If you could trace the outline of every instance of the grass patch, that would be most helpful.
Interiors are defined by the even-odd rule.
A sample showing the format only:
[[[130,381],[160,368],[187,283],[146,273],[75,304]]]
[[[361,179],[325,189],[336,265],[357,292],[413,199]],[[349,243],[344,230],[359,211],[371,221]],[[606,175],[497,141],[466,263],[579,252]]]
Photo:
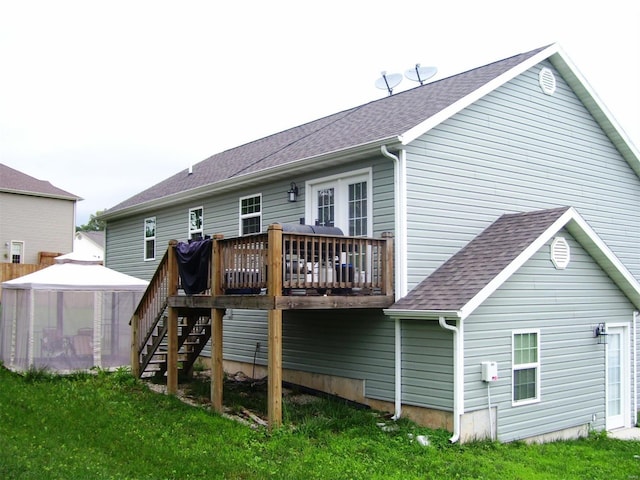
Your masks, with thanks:
[[[206,408],[189,406],[174,397],[155,393],[124,370],[62,377],[34,371],[20,377],[0,367],[0,479],[248,479],[263,478],[286,479],[502,479],[636,479],[640,474],[640,442],[621,441],[597,435],[580,440],[528,446],[522,443],[477,442],[463,445],[449,444],[449,433],[421,428],[406,420],[395,423],[387,421],[383,430],[380,415],[333,399],[290,401],[296,394],[288,396],[284,405],[285,427],[270,432],[263,428],[253,429],[213,413]],[[225,404],[247,409],[257,396],[226,388]],[[430,446],[422,447],[414,440],[419,435],[428,435]],[[208,381],[198,387],[208,397]]]

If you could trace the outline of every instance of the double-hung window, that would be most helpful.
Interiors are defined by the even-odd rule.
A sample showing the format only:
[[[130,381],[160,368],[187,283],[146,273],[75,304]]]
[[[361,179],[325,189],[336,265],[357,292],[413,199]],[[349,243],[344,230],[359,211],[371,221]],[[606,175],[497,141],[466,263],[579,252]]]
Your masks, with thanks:
[[[144,220],[144,260],[155,260],[156,233],[156,217],[149,217]]]
[[[538,402],[540,399],[540,353],[539,330],[518,330],[513,332],[512,343],[512,374],[513,404],[518,405]]]
[[[189,210],[189,222],[188,229],[189,227],[188,236],[188,240],[202,240],[204,237],[203,232],[204,230],[203,207],[197,207]]]
[[[262,198],[261,193],[257,195],[249,196],[240,198],[240,236],[256,233],[260,233],[262,230],[262,211],[261,207],[262,203]]]

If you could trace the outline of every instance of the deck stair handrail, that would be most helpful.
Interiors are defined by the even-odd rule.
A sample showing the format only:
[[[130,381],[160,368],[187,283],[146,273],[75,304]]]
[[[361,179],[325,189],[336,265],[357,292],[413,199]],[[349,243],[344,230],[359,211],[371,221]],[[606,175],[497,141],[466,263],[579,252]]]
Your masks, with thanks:
[[[133,354],[132,363],[133,373],[138,376],[145,370],[141,363],[141,357],[145,352],[148,343],[154,332],[158,335],[158,329],[162,327],[160,322],[167,308],[169,294],[172,289],[169,283],[169,271],[171,266],[169,259],[173,245],[171,243],[160,262],[148,286],[135,311],[131,320],[132,330],[132,350]],[[177,288],[176,284],[173,289]]]

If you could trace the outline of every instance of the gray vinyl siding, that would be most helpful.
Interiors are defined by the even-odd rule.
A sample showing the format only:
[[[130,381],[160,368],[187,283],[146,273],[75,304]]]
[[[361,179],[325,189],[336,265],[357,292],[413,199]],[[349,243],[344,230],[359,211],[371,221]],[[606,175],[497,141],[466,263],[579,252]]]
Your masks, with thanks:
[[[3,246],[15,241],[25,242],[22,263],[31,264],[38,264],[40,252],[51,252],[65,254],[72,251],[75,228],[75,201],[37,196],[0,192],[0,241],[3,247],[3,256],[0,260],[1,264],[11,261],[9,248]]]
[[[394,347],[393,324],[378,310],[348,310],[346,311],[320,311],[288,312],[287,319],[283,326],[283,367],[308,372],[365,380],[365,397],[392,401],[394,389]]]
[[[557,92],[552,96],[542,93],[538,85],[538,65],[487,95],[407,146],[408,285],[413,287],[472,239],[503,213],[535,210],[561,206],[574,206],[636,277],[640,277],[640,180],[557,72]]]
[[[394,325],[378,310],[322,311],[312,310],[303,312],[285,311],[283,315],[283,368],[312,373],[331,375],[365,381],[365,395],[370,398],[393,401],[394,395]],[[223,347],[225,359],[267,366],[267,341],[266,311],[234,310],[225,315],[223,326]],[[205,354],[211,354],[208,345]],[[243,372],[249,376],[253,372]]]
[[[188,234],[188,213],[191,208],[203,207],[204,225],[204,235],[221,234],[228,238],[239,236],[239,199],[246,196],[262,194],[262,229],[265,233],[271,223],[298,223],[305,216],[305,192],[304,185],[306,180],[371,167],[373,180],[372,192],[375,192],[373,208],[373,236],[378,237],[385,231],[393,231],[394,220],[393,165],[391,161],[380,157],[350,165],[315,171],[310,170],[305,178],[293,178],[282,181],[260,184],[222,195],[214,195],[157,209],[108,222],[106,238],[106,265],[116,270],[145,279],[150,279],[165,251],[170,240],[186,241]],[[156,258],[151,261],[144,261],[144,219],[156,216]],[[299,189],[298,202],[287,202],[287,193],[291,181],[295,181]]]
[[[488,408],[487,384],[481,381],[481,361],[497,361],[500,379],[491,384],[491,404],[497,408],[498,438],[503,442],[568,428],[587,425],[596,414],[595,429],[605,429],[605,345],[599,345],[593,335],[593,328],[599,323],[621,322],[631,325],[633,306],[592,259],[567,232],[562,233],[571,246],[571,262],[566,270],[555,270],[549,258],[549,243],[545,246],[471,315],[464,322],[465,366],[465,412]],[[512,406],[512,332],[518,329],[539,329],[540,359],[540,402],[527,405]]]
[[[373,237],[380,237],[384,231],[393,231],[394,219],[393,164],[390,160],[379,157],[349,165],[308,172],[306,177],[260,185],[237,192],[216,195],[108,222],[107,241],[107,263],[109,267],[145,279],[150,280],[171,239],[185,240],[188,232],[188,212],[190,208],[203,206],[205,235],[220,233],[227,237],[237,237],[239,233],[239,198],[262,193],[262,227],[264,232],[271,223],[298,222],[305,214],[305,181],[371,167],[373,183],[370,198],[373,203]],[[309,372],[365,380],[365,395],[371,398],[394,401],[394,346],[393,323],[379,311],[364,310],[332,311],[283,312],[283,367]],[[223,350],[225,359],[262,365],[267,365],[267,311],[233,309],[228,310],[223,322]],[[144,262],[144,218],[156,216],[156,260]],[[292,204],[286,200],[291,181],[295,181],[299,189],[298,201]],[[209,343],[202,354],[209,355],[211,351]]]
[[[402,403],[404,404],[449,411],[453,411],[453,337],[452,333],[441,328],[436,320],[402,320]]]

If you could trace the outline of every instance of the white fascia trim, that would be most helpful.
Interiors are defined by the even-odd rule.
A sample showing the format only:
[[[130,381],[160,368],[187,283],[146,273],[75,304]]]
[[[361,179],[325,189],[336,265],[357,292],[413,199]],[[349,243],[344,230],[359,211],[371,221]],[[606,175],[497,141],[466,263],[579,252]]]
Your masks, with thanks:
[[[469,302],[462,307],[461,314],[463,319],[467,317],[491,295],[527,261],[547,242],[563,227],[568,223],[571,218],[578,214],[573,208],[570,208],[560,217],[542,234],[516,257],[516,258],[473,297]]]
[[[407,319],[430,320],[439,320],[441,316],[447,319],[457,319],[461,318],[461,311],[425,310],[393,309],[383,309],[383,313],[387,316],[393,319]]]
[[[636,307],[640,309],[640,284],[636,278],[632,275],[626,267],[602,240],[582,217],[576,212],[566,227],[571,234],[610,277]]]
[[[553,44],[532,57],[516,66],[489,82],[470,94],[462,98],[421,123],[410,129],[401,135],[402,144],[406,145],[412,142],[419,137],[470,105],[474,103],[496,89],[559,51],[557,45]]]
[[[462,320],[467,317],[492,294],[564,226],[602,268],[603,268],[616,284],[628,297],[636,307],[640,308],[640,284],[572,206],[560,217],[542,234],[493,279],[460,310]]]
[[[164,207],[177,203],[201,198],[205,196],[227,192],[256,182],[271,179],[286,178],[297,172],[306,173],[310,165],[316,167],[323,162],[342,161],[357,155],[378,154],[381,145],[394,146],[401,144],[398,136],[393,136],[384,139],[380,139],[372,142],[355,146],[342,150],[337,150],[313,157],[309,157],[278,166],[204,185],[187,191],[183,191],[121,209],[112,213],[107,213],[98,217],[102,220],[111,220]]]
[[[601,100],[589,83],[562,48],[558,46],[556,53],[549,58],[550,63],[554,66],[594,117],[607,135],[634,171],[640,177],[640,152],[609,110]]]

